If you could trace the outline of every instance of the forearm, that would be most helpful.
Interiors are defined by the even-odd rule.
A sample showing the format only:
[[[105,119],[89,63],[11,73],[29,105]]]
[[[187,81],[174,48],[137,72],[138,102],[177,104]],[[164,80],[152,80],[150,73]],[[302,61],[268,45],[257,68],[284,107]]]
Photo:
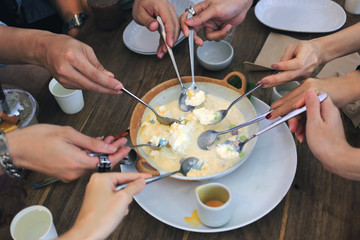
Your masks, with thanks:
[[[313,42],[318,45],[321,49],[321,63],[326,63],[336,58],[358,51],[360,48],[360,23],[357,23],[343,30],[333,34],[323,37],[318,38],[311,40]]]
[[[7,64],[21,64],[26,63],[30,64],[41,65],[40,59],[45,53],[46,49],[44,49],[42,44],[45,39],[55,34],[45,31],[28,29],[24,29],[2,26],[0,26],[0,63]]]
[[[337,81],[339,81],[338,87],[337,90],[336,95],[340,95],[342,100],[341,101],[336,103],[337,107],[341,107],[345,106],[345,105],[356,101],[360,99],[360,71],[355,71],[346,74],[340,77]],[[336,91],[334,88],[334,92]]]

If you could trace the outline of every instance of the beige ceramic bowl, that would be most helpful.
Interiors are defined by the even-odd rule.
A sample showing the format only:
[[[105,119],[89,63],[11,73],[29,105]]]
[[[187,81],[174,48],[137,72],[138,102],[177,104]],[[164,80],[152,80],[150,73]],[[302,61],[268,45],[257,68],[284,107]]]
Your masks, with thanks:
[[[246,92],[246,83],[244,75],[238,72],[233,72],[228,74],[225,78],[221,80],[200,76],[196,76],[195,79],[198,88],[209,94],[221,97],[231,102]],[[174,78],[158,85],[145,94],[145,96],[141,99],[154,107],[160,106],[167,102],[170,102],[178,99],[181,91],[177,78]],[[186,181],[202,181],[221,177],[226,175],[237,169],[240,165],[244,163],[254,149],[257,139],[256,138],[246,144],[248,145],[244,151],[244,157],[235,165],[231,168],[213,175],[198,177],[187,177],[179,175],[172,175],[174,179]],[[145,108],[144,104],[138,103],[135,108],[131,117],[130,124],[130,137],[133,145],[140,144],[137,140],[138,131],[141,125],[142,119],[150,113],[150,109]],[[136,169],[140,172],[148,172],[154,175],[166,173],[156,169],[158,168],[141,148],[136,149],[136,150],[140,157],[136,164]],[[256,112],[252,104],[248,98],[244,98],[235,105],[242,113],[246,121],[256,117]],[[242,83],[242,87],[238,89],[229,84],[228,82],[234,78],[240,79]],[[259,127],[258,123],[256,123],[248,126],[250,134],[258,131]],[[187,76],[182,78],[182,80],[185,84],[185,88],[189,86],[191,82],[191,76]]]

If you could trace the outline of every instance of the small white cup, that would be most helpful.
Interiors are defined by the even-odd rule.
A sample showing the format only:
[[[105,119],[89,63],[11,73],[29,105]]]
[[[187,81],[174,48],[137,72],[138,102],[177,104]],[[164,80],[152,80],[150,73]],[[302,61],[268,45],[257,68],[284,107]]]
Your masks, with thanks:
[[[300,85],[300,83],[296,81],[291,81],[286,83],[272,88],[272,102],[274,102],[281,98],[294,89]]]
[[[233,210],[232,197],[229,189],[225,185],[218,183],[210,183],[208,184],[201,185],[195,188],[195,191],[197,203],[197,208],[200,221],[205,225],[211,227],[219,227],[225,225],[231,218]]]
[[[54,239],[58,237],[58,235],[54,225],[52,215],[50,211],[46,207],[39,205],[34,205],[24,209],[18,213],[13,219],[10,226],[10,230],[12,238],[16,240],[25,240],[30,239],[47,240]]]
[[[84,100],[82,90],[68,89],[64,88],[54,77],[50,82],[49,85],[49,89],[51,93],[55,98],[60,107],[64,113],[69,114],[74,114],[80,112],[84,106]]]
[[[356,14],[360,14],[360,0],[345,0],[345,8],[349,13]]]

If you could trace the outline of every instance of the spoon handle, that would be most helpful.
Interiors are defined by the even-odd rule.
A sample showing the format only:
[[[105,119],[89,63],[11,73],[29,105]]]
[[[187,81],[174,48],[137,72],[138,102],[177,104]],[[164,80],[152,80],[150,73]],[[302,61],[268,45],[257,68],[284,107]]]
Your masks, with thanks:
[[[148,184],[156,181],[170,176],[180,172],[180,170],[176,171],[167,173],[157,176],[149,178],[145,180],[146,184]],[[125,184],[117,185],[115,188],[116,191],[118,191],[124,188],[129,184],[127,183]]]
[[[122,88],[121,91],[130,96],[134,98],[147,107],[154,112],[155,115],[158,116],[158,114],[153,107],[152,107],[148,104],[146,103],[135,95],[130,92],[124,88]]]
[[[182,88],[184,88],[184,86],[181,79],[178,69],[173,53],[172,49],[170,48],[166,42],[166,34],[164,25],[160,16],[157,16],[157,20],[159,24],[160,29],[160,33],[162,37],[169,54],[170,57],[176,73],[177,77]]]
[[[189,50],[190,60],[191,70],[192,82],[193,86],[195,84],[194,75],[194,30],[191,26],[191,28],[189,28],[189,35],[188,39],[189,43]],[[188,13],[187,18],[189,18],[193,17],[193,15],[189,10],[189,15]]]
[[[249,91],[245,93],[245,94],[241,96],[231,103],[227,109],[227,111],[229,111],[231,107],[239,101],[253,92],[257,89],[263,86],[261,85],[263,84],[258,84],[258,85]]]
[[[265,119],[268,114],[272,112],[272,110],[271,110],[267,112],[248,121],[244,123],[229,129],[220,133],[220,134],[224,134],[238,129],[249,125],[262,120]]]
[[[302,108],[296,109],[285,115],[278,120],[269,125],[261,130],[253,134],[248,140],[249,140],[261,134],[286,121],[306,111],[306,106],[303,106]],[[318,98],[320,102],[324,101],[327,97],[327,95],[326,93],[318,95]]]

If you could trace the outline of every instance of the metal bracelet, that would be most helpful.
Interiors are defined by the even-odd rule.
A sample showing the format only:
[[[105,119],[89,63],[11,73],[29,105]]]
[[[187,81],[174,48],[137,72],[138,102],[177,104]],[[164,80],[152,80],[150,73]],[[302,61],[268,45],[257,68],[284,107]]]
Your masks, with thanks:
[[[2,131],[0,131],[0,159],[1,165],[5,173],[6,173],[10,176],[19,179],[21,179],[23,176],[24,169],[23,168],[19,168],[14,165],[10,157],[9,150],[8,152],[7,142],[5,137],[5,133]]]

